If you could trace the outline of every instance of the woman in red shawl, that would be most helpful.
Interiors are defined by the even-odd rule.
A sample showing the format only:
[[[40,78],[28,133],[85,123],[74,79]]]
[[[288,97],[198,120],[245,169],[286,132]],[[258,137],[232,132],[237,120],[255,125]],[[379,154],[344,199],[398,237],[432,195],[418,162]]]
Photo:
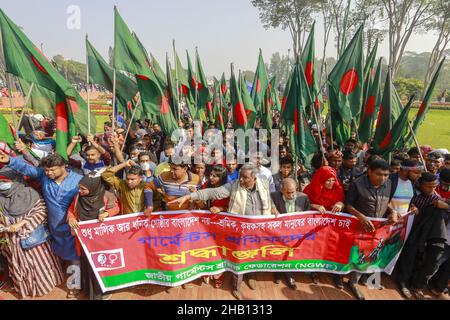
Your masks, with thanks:
[[[331,211],[334,213],[340,212],[344,206],[344,200],[345,198],[343,189],[338,180],[335,170],[328,166],[322,166],[315,172],[311,182],[304,190],[303,192],[308,195],[312,208],[324,213],[327,211]]]
[[[337,213],[341,211],[344,206],[343,202],[345,198],[343,189],[339,182],[334,168],[327,166],[322,166],[315,172],[310,184],[305,188],[303,192],[308,195],[311,203],[311,208],[318,210],[323,214],[330,210],[333,213]],[[334,275],[335,284],[338,289],[344,289],[343,280],[343,276],[339,275]],[[311,273],[311,277],[314,283],[320,283],[316,272]]]

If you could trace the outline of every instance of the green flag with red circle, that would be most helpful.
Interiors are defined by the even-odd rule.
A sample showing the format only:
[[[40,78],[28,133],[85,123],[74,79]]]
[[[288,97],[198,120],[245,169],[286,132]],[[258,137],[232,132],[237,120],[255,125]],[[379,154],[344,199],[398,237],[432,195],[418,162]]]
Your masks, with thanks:
[[[368,91],[367,96],[361,117],[359,126],[358,130],[359,140],[363,142],[368,142],[372,136],[374,124],[378,111],[381,98],[380,95],[381,71],[382,71],[382,58],[380,58],[375,74]]]
[[[82,135],[86,135],[89,133],[88,122],[88,110],[87,105],[73,86],[65,79],[13,21],[8,18],[4,12],[0,9],[0,25],[2,37],[6,71],[30,83],[34,83],[71,101],[68,107],[68,111],[71,115],[68,121],[72,121],[71,125]],[[95,117],[91,117],[91,133],[95,133],[96,123]]]
[[[340,57],[337,63],[331,72],[328,77],[329,106],[330,110],[334,135],[338,144],[342,145],[350,138],[352,119],[356,120],[360,113],[363,97],[364,64],[363,47],[363,26],[361,26],[356,33]]]

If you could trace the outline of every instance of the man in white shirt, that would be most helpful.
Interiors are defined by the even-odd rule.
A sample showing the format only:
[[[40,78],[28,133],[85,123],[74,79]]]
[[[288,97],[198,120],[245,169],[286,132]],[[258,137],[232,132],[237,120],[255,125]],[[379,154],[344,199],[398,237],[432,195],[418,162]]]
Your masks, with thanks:
[[[421,164],[416,160],[411,159],[407,159],[401,163],[401,167],[399,172],[391,175],[390,179],[392,183],[392,191],[391,204],[393,208],[400,214],[404,214],[408,212],[411,200],[415,193],[414,188],[414,184],[416,180],[420,177],[421,173]]]
[[[271,170],[266,167],[262,165],[264,161],[268,161],[264,158],[262,152],[258,152],[256,156],[256,165],[259,171],[258,176],[258,178],[262,179],[266,179],[269,183],[269,186],[270,192],[275,192],[276,190],[273,177]]]

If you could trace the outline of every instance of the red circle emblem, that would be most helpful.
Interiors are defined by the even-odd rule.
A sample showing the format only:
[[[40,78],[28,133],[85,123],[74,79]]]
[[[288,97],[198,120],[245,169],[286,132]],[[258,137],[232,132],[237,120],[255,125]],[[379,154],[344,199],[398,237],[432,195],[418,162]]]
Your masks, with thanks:
[[[349,70],[349,72],[348,70],[342,78],[340,85],[341,92],[345,95],[348,95],[354,91],[358,85],[358,76],[357,72],[353,69]]]
[[[65,103],[64,102],[60,102],[59,104],[58,102],[55,108],[56,124],[56,129],[66,133],[68,132],[67,112]]]
[[[247,118],[246,113],[244,107],[242,103],[238,102],[234,107],[234,115],[239,126],[240,125],[245,125],[246,121],[247,123]]]
[[[305,75],[307,82],[308,86],[311,86],[313,83],[313,63],[309,61],[306,63],[305,70]]]

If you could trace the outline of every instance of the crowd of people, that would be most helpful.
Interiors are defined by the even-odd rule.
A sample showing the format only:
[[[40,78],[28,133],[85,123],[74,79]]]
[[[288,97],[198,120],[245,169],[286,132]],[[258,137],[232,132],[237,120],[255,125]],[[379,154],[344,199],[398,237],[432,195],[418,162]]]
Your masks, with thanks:
[[[81,271],[81,288],[67,288],[67,298],[78,298],[83,293],[91,299],[107,299],[111,296],[102,292],[75,234],[79,222],[96,219],[102,221],[113,216],[142,212],[147,216],[157,211],[196,209],[208,210],[213,214],[224,212],[249,216],[264,215],[268,216],[310,210],[335,214],[345,212],[356,216],[365,232],[373,232],[375,227],[369,218],[386,218],[391,225],[397,222],[408,212],[415,214],[414,224],[396,266],[393,276],[402,294],[407,298],[425,299],[424,290],[428,289],[436,296],[447,294],[450,271],[450,226],[448,220],[450,197],[450,154],[445,150],[434,150],[428,146],[396,151],[388,162],[354,137],[341,146],[334,144],[330,135],[324,134],[323,150],[313,155],[310,163],[300,163],[293,157],[288,137],[283,133],[279,140],[279,170],[271,172],[267,158],[259,151],[253,161],[239,165],[236,160],[223,159],[214,163],[203,161],[180,163],[174,160],[178,145],[162,131],[159,124],[144,120],[132,124],[119,125],[110,121],[104,123],[104,133],[73,137],[67,149],[69,160],[65,160],[55,152],[55,142],[50,135],[38,130],[28,131],[17,140],[13,151],[4,142],[0,142],[0,232],[1,272],[8,273],[15,291],[22,298],[46,295],[65,280],[67,266],[78,265]],[[333,275],[336,288],[342,290],[345,286],[344,278],[349,277],[347,284],[357,300],[365,298],[360,289],[366,275],[351,271],[349,276]],[[245,277],[250,288],[257,291],[258,285],[253,274],[233,275],[232,294],[238,299],[242,299],[240,288]],[[194,138],[194,127],[190,119],[179,122],[178,138]],[[205,141],[199,146],[192,144],[182,148],[189,157],[208,156]],[[295,290],[297,285],[292,272],[275,273],[275,282],[286,281],[288,287]],[[203,279],[219,289],[225,281],[222,274]],[[225,145],[222,150],[214,149],[212,153],[224,155],[235,146]],[[316,272],[310,274],[313,283],[320,283]]]

